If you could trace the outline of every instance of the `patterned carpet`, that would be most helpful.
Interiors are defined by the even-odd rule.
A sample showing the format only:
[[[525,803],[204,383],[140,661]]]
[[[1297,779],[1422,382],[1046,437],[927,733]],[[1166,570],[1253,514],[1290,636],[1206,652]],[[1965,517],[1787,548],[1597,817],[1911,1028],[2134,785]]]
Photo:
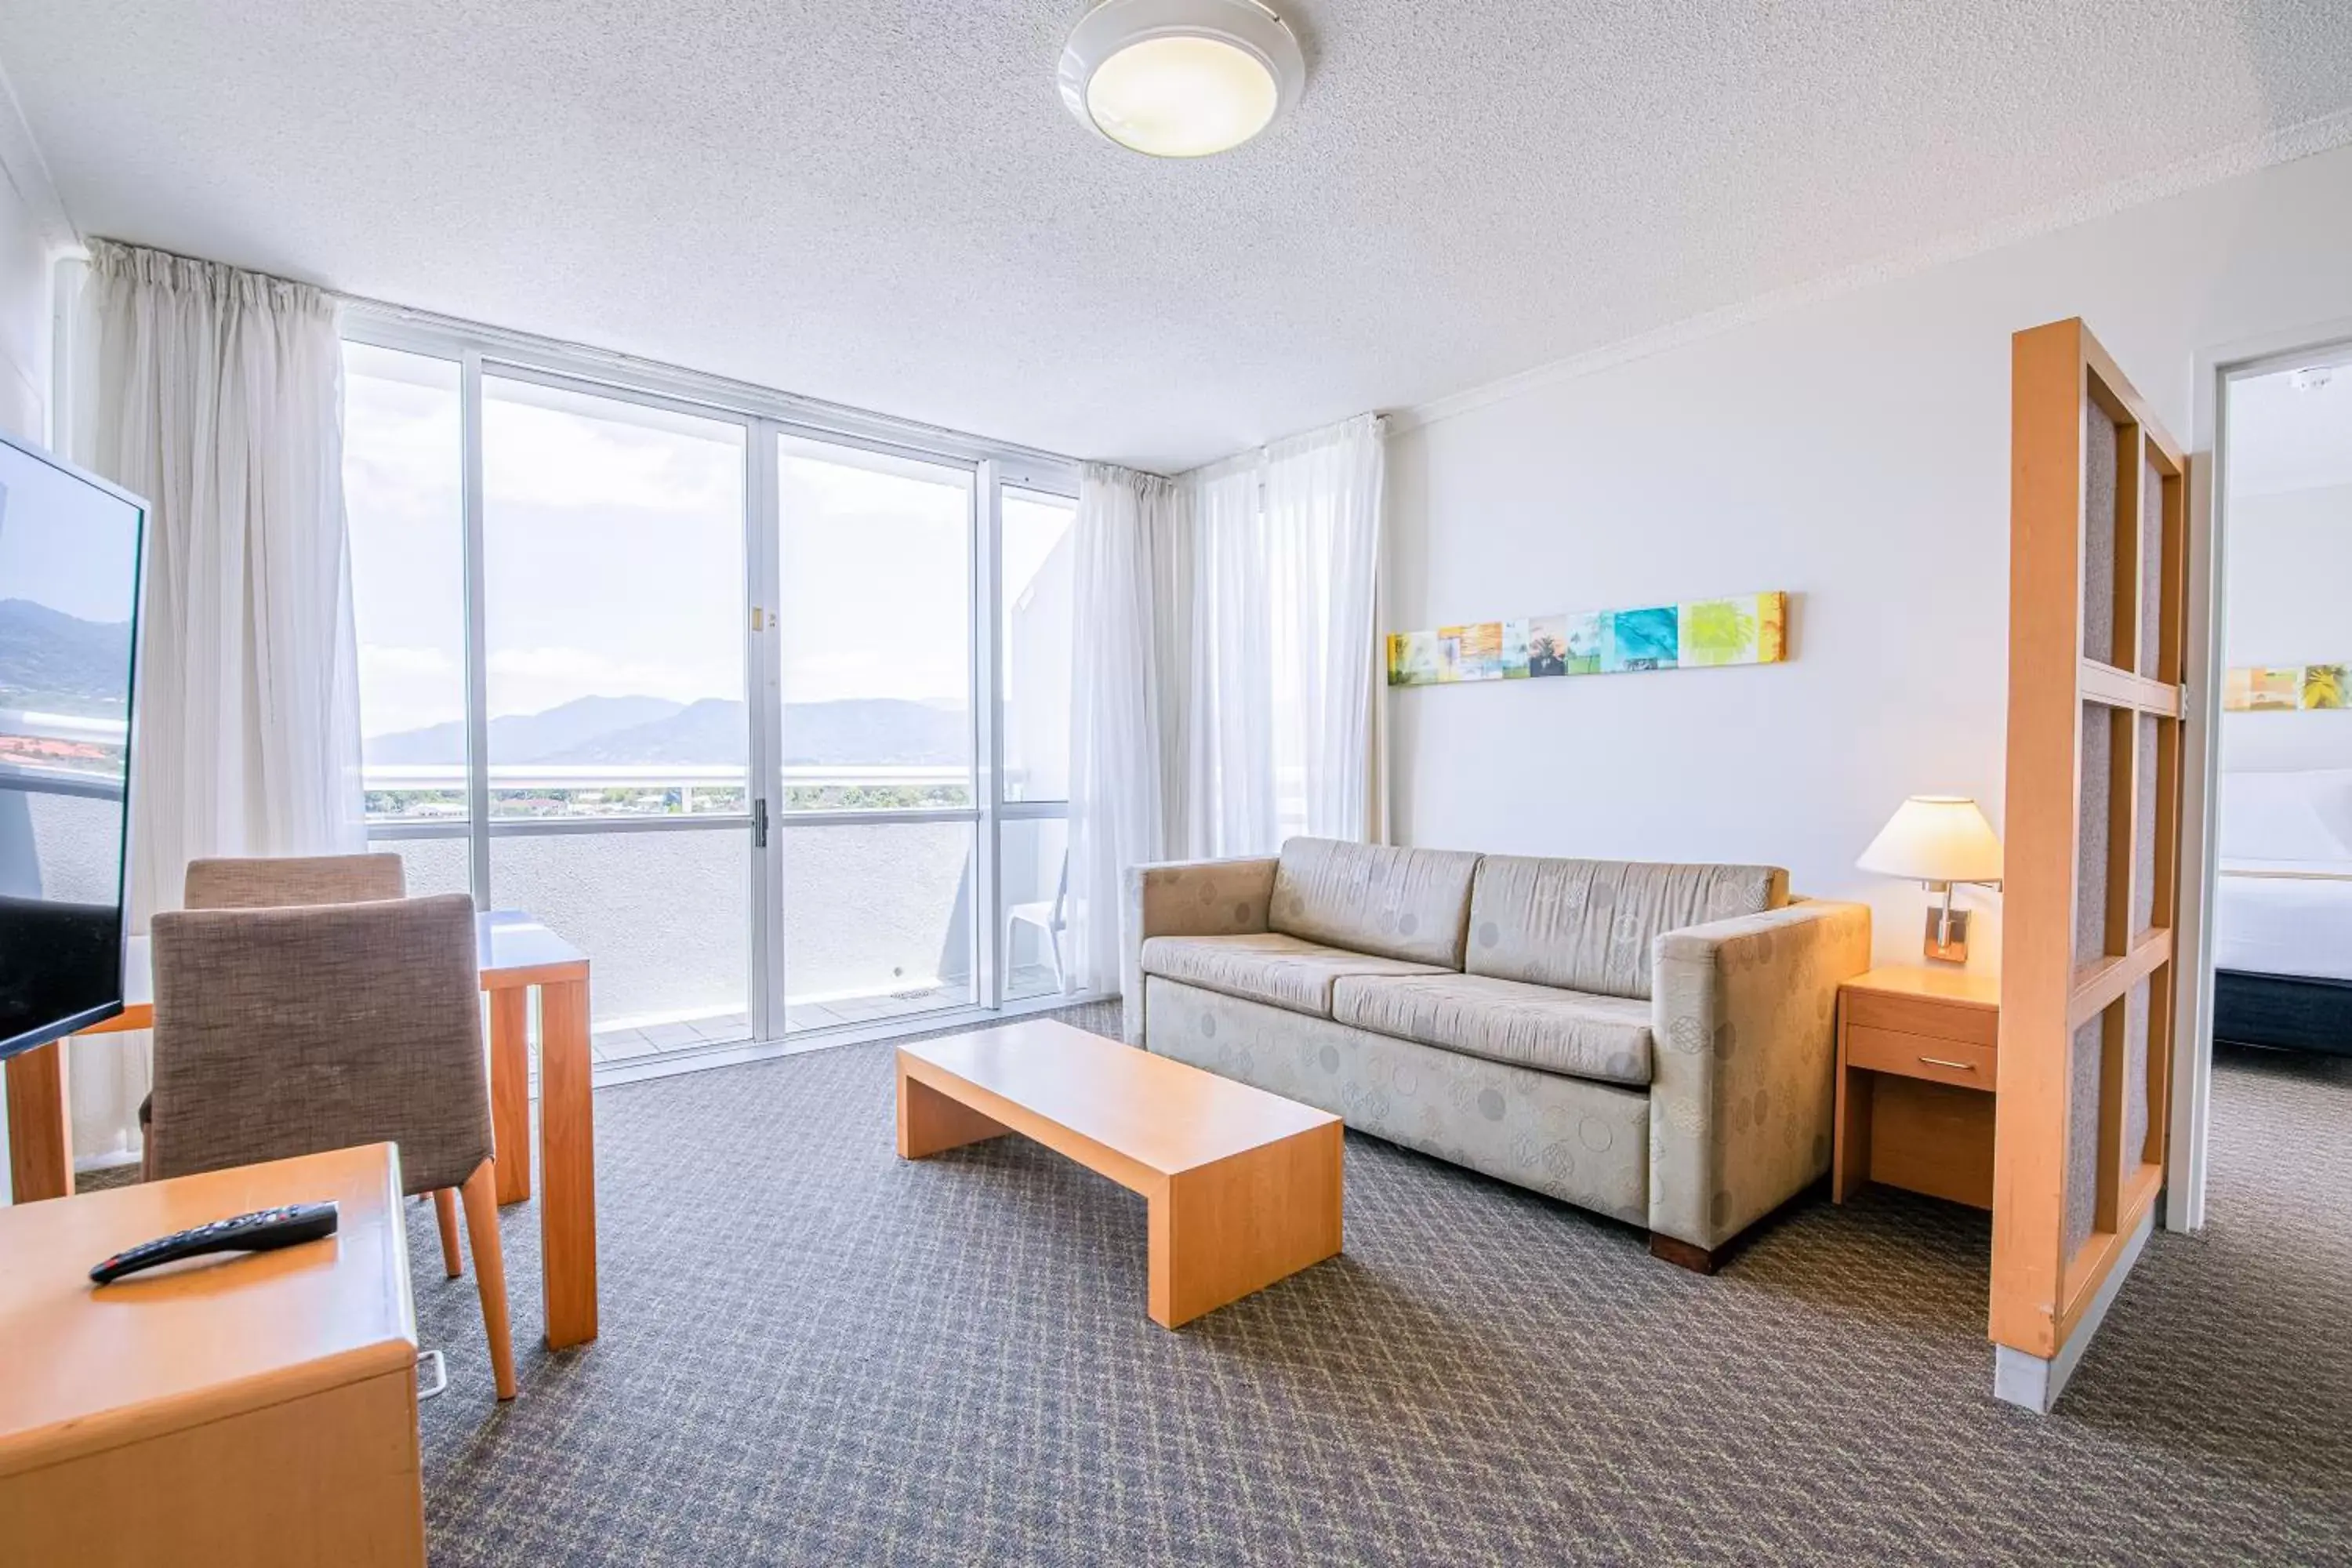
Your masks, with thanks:
[[[423,1415],[432,1553],[436,1564],[1525,1563],[1528,1561],[2315,1563],[2352,1560],[2352,1065],[2228,1051],[2217,1072],[2212,1226],[2196,1239],[2158,1234],[2056,1415],[2039,1419],[1992,1402],[1984,1317],[1989,1227],[1983,1216],[1893,1192],[1794,1213],[1708,1280],[1652,1260],[1638,1233],[1365,1138],[1348,1143],[1347,1255],[1171,1334],[1147,1321],[1141,1200],[1018,1139],[905,1165],[892,1153],[890,1048],[861,1045],[608,1089],[597,1096],[604,1334],[587,1351],[552,1356],[540,1344],[535,1215],[507,1211],[521,1397],[494,1406],[472,1282],[443,1279],[429,1211],[411,1213],[424,1337],[448,1352],[453,1386]],[[1113,1030],[1108,1009],[1072,1021]]]

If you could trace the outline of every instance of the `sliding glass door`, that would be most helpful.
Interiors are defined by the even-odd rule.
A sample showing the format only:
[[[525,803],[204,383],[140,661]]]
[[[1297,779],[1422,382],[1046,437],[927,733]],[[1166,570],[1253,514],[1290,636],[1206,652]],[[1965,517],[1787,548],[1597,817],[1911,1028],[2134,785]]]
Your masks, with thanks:
[[[970,1004],[975,1000],[976,736],[972,649],[973,469],[786,435],[777,437],[781,660],[780,771],[784,1020],[789,1030],[817,1028]]]
[[[1068,498],[1005,486],[999,502],[999,623],[997,648],[1001,800],[998,826],[1003,994],[1008,1001],[1046,996],[1066,990],[1068,798],[1075,502]]]
[[[862,1030],[892,1019],[1056,996],[1063,971],[1073,501],[1039,478],[1068,483],[1066,471],[833,432],[680,384],[614,384],[552,353],[509,361],[467,341],[394,329],[346,347],[346,466],[371,835],[404,858],[412,892],[469,890],[484,907],[526,908],[591,953],[596,1058],[607,1067],[667,1052]]]
[[[753,818],[749,787],[750,709],[747,700],[747,426],[648,400],[626,399],[500,368],[481,375],[483,680],[489,902],[530,910],[590,952],[596,1047],[604,1059],[751,1037]]]

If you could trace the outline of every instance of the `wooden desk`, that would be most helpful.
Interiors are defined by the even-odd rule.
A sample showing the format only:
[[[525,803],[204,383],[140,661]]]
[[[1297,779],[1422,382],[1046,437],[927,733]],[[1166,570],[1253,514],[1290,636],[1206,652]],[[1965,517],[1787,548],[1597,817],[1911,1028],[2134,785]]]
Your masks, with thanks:
[[[1011,1131],[1024,1134],[1148,1199],[1148,1315],[1171,1329],[1340,1252],[1344,1140],[1339,1117],[1055,1021],[1032,1021],[983,1032],[912,1043],[897,1051],[898,1148],[901,1158],[917,1159]]]
[[[541,994],[541,1120],[539,1153],[546,1342],[552,1350],[589,1342],[598,1332],[588,957],[524,911],[495,910],[477,916],[481,986],[488,998],[490,1075],[499,1201],[508,1205],[531,1196],[528,994],[535,987]],[[14,1194],[19,1205],[73,1192],[66,1059],[61,1045],[54,1044],[11,1058],[5,1065]],[[153,1023],[146,939],[130,942],[125,1011],[86,1034],[146,1029]]]
[[[1895,966],[1871,971],[1841,985],[1832,1192],[1841,1203],[1873,1180],[1987,1209],[1991,1208],[1996,1067],[2000,989],[1997,978],[1960,971]]]
[[[0,1557],[11,1563],[134,1565],[424,1564],[425,1548],[415,1384],[416,1348],[395,1148],[386,1142],[0,1210]],[[139,1240],[257,1208],[331,1198],[341,1205],[338,1236],[278,1252],[197,1259],[98,1288],[86,1276],[95,1262]]]

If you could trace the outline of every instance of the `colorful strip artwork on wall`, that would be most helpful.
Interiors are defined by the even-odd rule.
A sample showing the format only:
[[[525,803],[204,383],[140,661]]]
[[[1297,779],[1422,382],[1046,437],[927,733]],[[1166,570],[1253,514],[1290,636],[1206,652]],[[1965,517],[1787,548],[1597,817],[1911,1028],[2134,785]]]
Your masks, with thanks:
[[[2336,663],[2279,667],[2236,667],[2226,671],[2223,697],[2224,711],[2280,711],[2346,709],[2347,705],[2347,686],[2352,686],[2352,667]]]
[[[1631,609],[1562,614],[1390,634],[1387,651],[1388,683],[1392,686],[1421,686],[1502,679],[1776,663],[1786,660],[1786,594],[1769,592]]]

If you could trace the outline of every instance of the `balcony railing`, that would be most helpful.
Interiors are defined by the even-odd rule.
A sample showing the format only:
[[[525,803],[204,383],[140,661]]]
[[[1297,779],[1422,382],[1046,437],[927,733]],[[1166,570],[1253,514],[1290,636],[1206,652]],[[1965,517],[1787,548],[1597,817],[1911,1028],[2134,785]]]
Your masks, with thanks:
[[[670,763],[491,764],[487,771],[492,819],[697,817],[711,825],[745,816],[750,809],[750,774],[744,765]],[[959,765],[794,764],[780,769],[783,812],[883,812],[959,816],[973,815],[970,769]],[[444,823],[455,833],[467,816],[468,772],[463,764],[372,764],[362,773],[370,826],[432,831],[416,826]]]
[[[130,728],[125,721],[23,710],[0,709],[0,787],[31,793],[121,801],[123,796],[123,753]]]
[[[601,1060],[699,1046],[745,1035],[755,977],[748,769],[740,765],[661,763],[516,763],[488,769],[492,898],[530,907],[595,957],[594,1025]],[[781,834],[782,1016],[770,1026],[802,1032],[928,1012],[973,1000],[972,943],[991,930],[991,917],[976,916],[974,876],[982,814],[971,797],[970,771],[957,765],[796,764],[779,771],[784,807],[768,819]],[[452,763],[382,765],[365,771],[372,808],[398,802],[399,816],[372,809],[370,835],[404,854],[413,888],[465,886],[467,769]],[[1057,802],[1024,803],[1009,815],[995,883],[998,908],[1052,902],[1060,875],[1060,842],[1036,825],[1066,809]],[[1042,995],[1056,986],[1045,937],[1027,925],[1002,933],[1006,994]]]
[[[494,888],[534,907],[598,958],[594,1024],[600,1060],[743,1037],[752,972],[743,845],[748,845],[750,771],[740,763],[494,764],[488,770]],[[956,765],[797,764],[779,770],[784,808],[771,822],[814,834],[787,851],[787,1027],[809,1030],[922,1012],[970,999],[972,826],[982,816],[971,795],[971,770]],[[113,885],[126,723],[0,709],[0,736],[51,743],[0,751],[0,789],[25,795],[45,877],[74,895],[98,897]],[[415,890],[463,889],[467,878],[468,769],[455,763],[376,765],[363,770],[371,837],[402,849]],[[997,887],[1002,907],[1053,899],[1060,854],[1031,827],[1006,845]],[[1008,992],[1038,994],[1055,984],[1042,939],[1025,928],[1005,934]],[[1011,807],[1007,824],[1061,816],[1058,802]],[[731,829],[747,837],[730,843],[697,829]],[[629,835],[595,845],[571,835]],[[633,829],[683,830],[637,837]]]

